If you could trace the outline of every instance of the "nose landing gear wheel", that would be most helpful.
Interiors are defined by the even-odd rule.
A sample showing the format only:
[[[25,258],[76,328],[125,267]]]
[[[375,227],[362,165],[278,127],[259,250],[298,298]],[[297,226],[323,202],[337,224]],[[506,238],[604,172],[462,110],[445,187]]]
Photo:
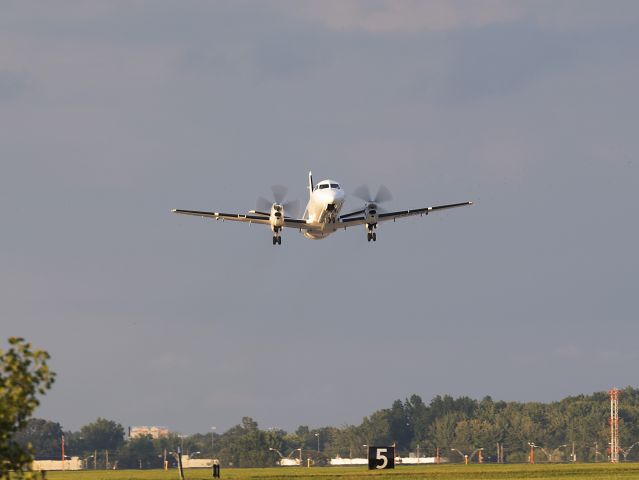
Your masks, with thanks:
[[[369,243],[372,239],[372,235],[370,232],[367,235],[367,239]]]
[[[282,240],[281,236],[274,236],[273,235],[272,240],[273,245],[281,245],[282,241]]]
[[[370,235],[372,236],[372,239],[375,243],[377,238],[376,236],[376,233],[374,232]]]

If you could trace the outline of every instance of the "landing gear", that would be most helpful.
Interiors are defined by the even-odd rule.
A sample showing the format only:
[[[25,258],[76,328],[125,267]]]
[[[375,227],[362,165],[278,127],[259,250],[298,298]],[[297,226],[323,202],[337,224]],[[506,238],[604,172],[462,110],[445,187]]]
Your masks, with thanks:
[[[281,227],[277,227],[273,228],[273,237],[272,239],[273,245],[281,245],[282,239],[280,235],[280,233]]]
[[[376,228],[377,224],[370,224],[368,225],[367,226],[368,230],[367,237],[368,242],[372,241],[376,243],[377,235],[376,237],[376,232],[372,231]]]

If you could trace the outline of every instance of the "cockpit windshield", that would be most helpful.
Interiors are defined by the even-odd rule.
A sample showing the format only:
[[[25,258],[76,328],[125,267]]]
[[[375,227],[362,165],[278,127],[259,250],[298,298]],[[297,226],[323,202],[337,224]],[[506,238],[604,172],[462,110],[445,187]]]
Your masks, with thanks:
[[[336,189],[340,189],[340,185],[336,183],[333,183],[327,182],[325,183],[320,183],[316,185],[313,189],[313,191],[320,189],[329,189],[327,188]]]

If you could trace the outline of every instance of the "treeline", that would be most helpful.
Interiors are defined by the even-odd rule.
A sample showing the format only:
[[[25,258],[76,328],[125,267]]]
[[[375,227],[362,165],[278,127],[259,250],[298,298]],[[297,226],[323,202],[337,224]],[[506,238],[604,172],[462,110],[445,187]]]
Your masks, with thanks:
[[[175,434],[156,440],[146,437],[126,440],[124,428],[116,422],[100,418],[76,432],[65,432],[59,423],[33,418],[17,438],[23,444],[31,443],[37,459],[59,459],[61,454],[61,438],[64,433],[66,454],[83,457],[91,468],[160,468],[166,456],[170,460],[179,445],[183,452],[197,458],[218,458],[223,466],[249,467],[275,465],[282,457],[310,459],[320,464],[334,457],[362,457],[366,455],[365,445],[395,445],[400,456],[418,453],[422,456],[434,456],[437,450],[452,461],[463,461],[463,456],[482,448],[484,462],[497,461],[497,444],[503,445],[504,462],[527,462],[531,442],[537,445],[536,461],[570,461],[574,449],[577,461],[605,461],[609,453],[609,399],[606,391],[593,394],[570,397],[549,404],[494,401],[489,396],[479,401],[466,397],[436,396],[427,404],[416,394],[402,401],[398,399],[388,408],[374,412],[357,425],[311,429],[302,425],[293,433],[275,429],[261,430],[253,419],[244,416],[241,423],[220,434],[212,432],[181,437]],[[621,460],[639,460],[639,445],[631,448],[639,439],[639,390],[629,387],[621,391],[619,404]]]

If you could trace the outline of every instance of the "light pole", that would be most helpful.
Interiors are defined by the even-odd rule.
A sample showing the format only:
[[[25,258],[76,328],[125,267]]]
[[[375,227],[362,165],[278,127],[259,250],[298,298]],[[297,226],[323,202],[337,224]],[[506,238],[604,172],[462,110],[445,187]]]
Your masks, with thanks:
[[[269,446],[269,451],[271,451],[275,452],[279,455],[281,460],[287,459],[291,459],[292,455],[296,452],[299,451],[299,465],[302,465],[302,448],[297,448],[292,450],[287,457],[283,457],[285,456],[278,450],[274,448],[270,447]]]
[[[93,458],[93,455],[88,455],[83,461],[83,468],[86,469],[87,469],[87,466],[89,459]]]
[[[181,449],[180,453],[183,454],[184,454],[184,438],[187,436],[183,434],[178,434],[178,436],[181,440]]]
[[[317,449],[318,455],[320,452],[320,434],[318,433],[313,434],[317,437]]]
[[[473,450],[473,451],[470,455],[466,454],[465,454],[461,451],[455,448],[451,448],[451,451],[454,451],[460,454],[464,460],[465,465],[466,464],[470,464],[468,463],[472,462],[472,458],[479,452],[480,452],[484,450],[483,446],[482,448],[477,448]]]
[[[621,449],[621,451],[624,457],[624,463],[626,460],[627,456],[635,445],[639,444],[639,442],[636,442],[633,444],[628,448],[624,450],[625,449]]]
[[[284,457],[280,451],[274,448],[270,447],[269,446],[269,451],[276,452],[280,457],[280,459],[283,459]]]
[[[451,451],[454,451],[458,453],[462,456],[463,459],[465,464],[468,464],[469,461],[468,456],[469,455],[465,454],[459,450],[455,448],[451,448]]]
[[[478,448],[474,450],[469,459],[469,461],[472,461],[473,456],[477,453],[479,453],[480,457],[479,463],[483,463],[483,461],[481,457],[482,454],[480,453],[484,450],[483,446],[482,448]]]
[[[277,449],[270,447],[269,446],[269,451],[272,451],[277,453],[280,457],[281,458],[285,458],[281,452]],[[287,458],[290,458],[291,454],[298,450],[299,449],[294,449],[289,455]]]
[[[596,463],[597,461],[597,455],[603,455],[598,449],[598,442],[596,442],[592,445],[594,445],[594,459]]]
[[[300,466],[301,464],[302,454],[302,450],[301,448],[293,449],[286,458],[279,450],[275,448],[269,447],[269,449],[267,450],[274,452],[278,454],[281,460],[286,459],[291,459],[292,455],[297,451],[301,452],[300,453]]]
[[[549,463],[552,463],[552,460],[556,454],[560,451],[561,448],[564,448],[568,446],[567,444],[564,444],[551,451],[550,453],[544,448],[543,447],[539,447],[544,453],[547,457]]]

